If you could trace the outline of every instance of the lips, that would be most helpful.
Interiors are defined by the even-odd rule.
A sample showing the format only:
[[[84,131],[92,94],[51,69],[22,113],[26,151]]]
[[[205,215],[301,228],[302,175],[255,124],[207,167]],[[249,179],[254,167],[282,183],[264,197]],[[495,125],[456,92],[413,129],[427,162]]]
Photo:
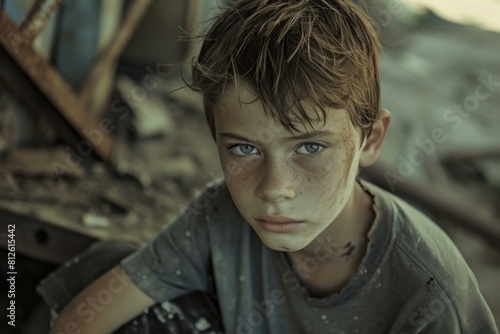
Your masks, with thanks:
[[[257,220],[272,223],[296,223],[301,222],[287,217],[281,216],[274,216],[266,215],[258,218],[257,219]]]
[[[295,220],[287,217],[279,216],[267,216],[267,215],[255,219],[259,226],[266,230],[270,232],[279,233],[286,233],[294,231],[299,228],[303,221]]]

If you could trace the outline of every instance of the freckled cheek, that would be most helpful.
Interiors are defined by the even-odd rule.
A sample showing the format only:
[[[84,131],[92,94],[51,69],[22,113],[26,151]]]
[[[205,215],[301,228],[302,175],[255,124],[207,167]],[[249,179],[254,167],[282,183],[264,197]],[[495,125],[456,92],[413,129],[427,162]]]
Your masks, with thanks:
[[[255,192],[255,188],[258,182],[257,178],[258,172],[255,167],[255,163],[250,162],[243,159],[228,158],[230,159],[221,158],[222,167],[226,175],[226,182],[232,197],[238,207],[243,214],[248,211],[252,204],[252,197]],[[238,168],[238,173],[236,174],[228,175],[229,167],[227,166],[234,166],[237,164]]]
[[[322,159],[319,159],[309,164],[304,164],[300,167],[302,168],[301,174],[303,174],[302,179],[306,179],[308,183],[316,187],[325,188],[329,188],[333,185],[337,184],[343,173],[343,166],[342,162],[339,162],[337,158],[327,156]]]
[[[342,180],[343,172],[342,167],[342,163],[338,162],[333,157],[325,157],[325,158],[315,162],[309,166],[303,166],[303,176],[301,176],[303,186],[303,190],[307,197],[309,202],[315,207],[321,207],[317,210],[326,209],[335,206],[342,196],[342,190],[344,187]]]

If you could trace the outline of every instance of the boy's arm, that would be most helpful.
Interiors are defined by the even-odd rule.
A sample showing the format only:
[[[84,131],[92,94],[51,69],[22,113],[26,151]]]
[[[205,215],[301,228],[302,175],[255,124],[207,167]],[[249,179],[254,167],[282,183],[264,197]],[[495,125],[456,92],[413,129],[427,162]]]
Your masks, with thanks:
[[[82,291],[69,303],[63,309],[55,320],[51,330],[50,334],[63,334],[110,333],[118,328],[139,314],[145,309],[156,303],[156,301],[152,299],[141,291],[126,274],[120,265],[117,265],[92,283]]]

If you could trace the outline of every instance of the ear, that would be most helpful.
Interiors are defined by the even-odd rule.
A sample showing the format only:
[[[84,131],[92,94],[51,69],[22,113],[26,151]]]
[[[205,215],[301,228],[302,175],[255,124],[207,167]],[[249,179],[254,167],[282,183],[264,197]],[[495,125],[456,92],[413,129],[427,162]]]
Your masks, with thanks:
[[[367,167],[373,164],[377,159],[380,153],[384,139],[390,124],[391,116],[390,112],[385,109],[380,109],[378,120],[374,124],[371,132],[369,136],[365,137],[361,149],[361,154],[359,162],[360,167]]]

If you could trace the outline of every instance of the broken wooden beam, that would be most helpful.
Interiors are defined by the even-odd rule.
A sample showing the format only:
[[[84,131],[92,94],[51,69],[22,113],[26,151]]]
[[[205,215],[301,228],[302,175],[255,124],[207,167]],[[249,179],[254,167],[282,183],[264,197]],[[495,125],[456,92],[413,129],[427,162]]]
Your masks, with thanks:
[[[28,13],[21,22],[19,30],[21,35],[28,40],[33,40],[43,29],[49,20],[54,14],[62,3],[64,0],[36,0]]]
[[[0,11],[0,68],[0,81],[4,81],[4,85],[25,105],[41,114],[57,127],[61,134],[62,138],[72,145],[78,152],[78,146],[85,156],[94,153],[106,162],[110,161],[114,140],[110,135],[109,124],[104,124],[91,117],[72,89],[52,66],[51,66],[38,54],[34,50],[29,39],[24,38],[20,32],[4,11]],[[41,107],[36,106],[41,102],[45,106]],[[36,97],[36,102],[32,100]]]
[[[2,231],[7,231],[7,225],[15,225],[15,231],[16,251],[27,256],[47,262],[55,264],[62,264],[84,251],[89,245],[98,240],[90,236],[56,226],[39,219],[10,211],[0,207],[0,216],[2,217],[0,224]],[[1,239],[0,245],[6,249],[7,244]]]
[[[55,177],[59,178],[59,167],[68,165],[68,159],[74,159],[71,155],[71,151],[66,150],[62,147],[40,148],[11,148],[5,152],[5,156],[0,163],[0,173],[10,173],[33,177],[38,177],[42,176]],[[66,176],[79,179],[86,177],[86,170],[81,166],[72,164],[71,168],[65,168]]]

